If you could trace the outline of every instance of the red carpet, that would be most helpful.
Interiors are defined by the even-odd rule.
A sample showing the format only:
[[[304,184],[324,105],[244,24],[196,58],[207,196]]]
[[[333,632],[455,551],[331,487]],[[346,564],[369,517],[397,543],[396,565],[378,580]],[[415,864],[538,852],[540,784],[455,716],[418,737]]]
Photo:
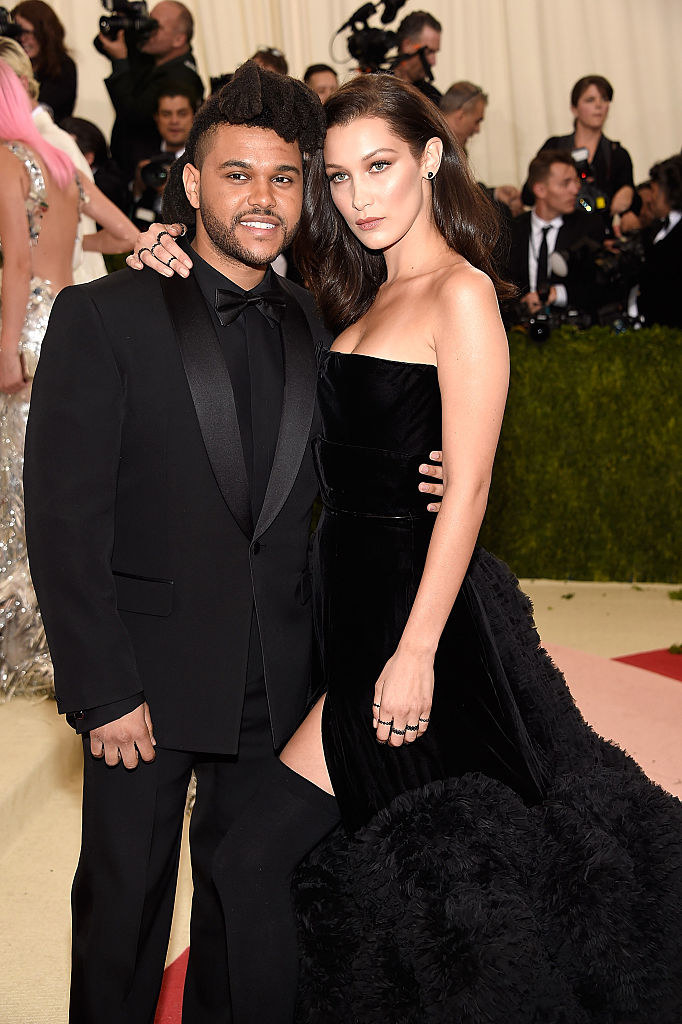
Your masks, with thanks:
[[[165,969],[163,982],[154,1024],[181,1024],[182,998],[189,948]]]
[[[682,654],[671,654],[668,649],[659,649],[620,657],[613,659],[640,668],[682,681]]]
[[[154,1024],[181,1024],[182,996],[189,950],[185,950],[165,971],[162,989]],[[682,681],[682,655],[674,655],[664,649],[634,654],[611,659],[664,676]],[[594,669],[589,656],[583,656],[589,663],[585,666],[587,679],[583,681],[583,703],[593,691],[592,680],[594,676]],[[567,648],[563,655],[564,659],[571,657],[581,659],[580,652],[570,652]],[[562,661],[560,652],[564,649],[557,648],[553,655],[561,665]],[[640,716],[635,714],[636,723],[640,721]],[[570,660],[566,665],[566,670],[571,667]],[[575,678],[576,685],[579,677]]]

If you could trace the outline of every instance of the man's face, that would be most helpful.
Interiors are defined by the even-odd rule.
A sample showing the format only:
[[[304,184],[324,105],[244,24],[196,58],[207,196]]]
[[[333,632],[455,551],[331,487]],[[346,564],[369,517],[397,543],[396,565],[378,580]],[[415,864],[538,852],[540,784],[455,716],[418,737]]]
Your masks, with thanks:
[[[428,26],[424,26],[419,36],[415,39],[405,40],[401,48],[401,53],[415,53],[426,46],[425,58],[427,63],[431,67],[435,66],[440,48],[441,33]],[[404,61],[401,66],[406,76],[412,81],[420,81],[425,77],[423,64],[419,55]]]
[[[666,217],[670,212],[670,208],[665,191],[661,187],[658,182],[652,180],[650,190],[650,208],[653,214],[653,219],[662,218]]]
[[[150,16],[158,22],[158,27],[139,47],[142,52],[157,57],[161,57],[186,43],[186,35],[180,30],[177,5],[171,0],[161,0],[150,12]]]
[[[547,211],[552,217],[571,213],[575,209],[577,196],[580,188],[577,172],[575,168],[563,163],[555,163],[551,165],[549,174],[545,182],[538,183],[534,188],[536,197],[544,202]]]
[[[177,150],[185,145],[192,125],[194,113],[190,101],[186,96],[160,96],[158,103],[157,111],[154,117],[159,133],[167,145],[171,150]]]
[[[221,125],[205,141],[206,149],[200,170],[185,168],[185,187],[190,202],[198,209],[197,232],[204,231],[217,253],[251,267],[260,267],[272,262],[293,241],[301,215],[303,192],[302,157],[297,143],[286,142],[272,130],[238,125]]]
[[[480,96],[470,101],[460,108],[444,116],[451,130],[461,145],[466,146],[467,141],[479,132],[485,117],[486,109],[486,101]]]
[[[322,104],[336,91],[338,84],[336,75],[328,71],[322,71],[311,75],[307,83],[309,88],[318,95]]]

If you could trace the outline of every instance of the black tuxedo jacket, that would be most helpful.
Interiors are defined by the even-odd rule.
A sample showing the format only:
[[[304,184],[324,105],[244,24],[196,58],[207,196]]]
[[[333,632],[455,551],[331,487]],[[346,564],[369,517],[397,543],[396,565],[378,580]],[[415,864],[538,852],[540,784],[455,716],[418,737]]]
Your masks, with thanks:
[[[531,213],[528,211],[512,220],[510,226],[511,237],[507,270],[507,278],[519,288],[522,294],[527,294],[530,290],[528,266],[528,256],[531,231]],[[579,211],[563,216],[563,223],[557,235],[555,251],[564,251],[579,243],[581,239],[587,238],[599,244],[603,241],[604,233],[602,218]],[[592,309],[596,303],[596,299],[593,275],[581,262],[578,266],[570,267],[568,276],[563,278],[550,274],[550,284],[561,284],[566,285],[569,305],[582,309]]]
[[[275,746],[279,747],[298,726],[310,682],[311,644],[310,587],[307,560],[311,506],[317,491],[309,440],[319,429],[316,410],[316,347],[330,344],[307,292],[274,276],[288,302],[282,325],[285,383],[278,442],[263,506],[255,528],[251,528],[248,486],[231,382],[210,315],[195,280],[125,270],[90,284],[64,289],[55,302],[35,379],[26,442],[25,472],[26,522],[31,568],[54,665],[56,694],[60,712],[72,713],[128,698],[143,690],[151,710],[157,743],[168,748],[231,754],[237,751],[252,611],[256,608]]]
[[[640,296],[638,302],[639,311],[650,325],[655,323],[675,327],[682,327],[682,303],[680,299],[682,288],[682,221],[678,222],[661,241],[654,245],[653,240],[661,227],[661,221],[656,221],[648,230],[645,236],[645,260],[640,273]]]

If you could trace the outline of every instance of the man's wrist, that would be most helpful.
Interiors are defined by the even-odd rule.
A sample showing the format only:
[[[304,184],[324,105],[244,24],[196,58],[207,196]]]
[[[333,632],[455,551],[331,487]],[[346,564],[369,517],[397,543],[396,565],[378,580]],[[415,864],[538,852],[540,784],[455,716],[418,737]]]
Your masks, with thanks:
[[[133,711],[145,702],[145,692],[141,691],[135,694],[117,701],[94,707],[66,713],[67,722],[74,728],[77,734],[87,733],[119,718]]]

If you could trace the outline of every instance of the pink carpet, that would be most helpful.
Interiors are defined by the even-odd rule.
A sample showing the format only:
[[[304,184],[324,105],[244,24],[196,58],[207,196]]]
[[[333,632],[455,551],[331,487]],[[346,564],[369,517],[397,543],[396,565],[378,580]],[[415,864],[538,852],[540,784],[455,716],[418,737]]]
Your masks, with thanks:
[[[546,647],[568,680],[573,695],[584,717],[605,738],[613,740],[635,758],[649,776],[670,792],[682,798],[682,749],[679,724],[682,720],[682,689],[676,681],[682,680],[682,656],[670,654],[667,650],[646,652],[609,659],[553,644]],[[189,950],[187,950],[166,969],[155,1024],[181,1024],[182,994]]]

